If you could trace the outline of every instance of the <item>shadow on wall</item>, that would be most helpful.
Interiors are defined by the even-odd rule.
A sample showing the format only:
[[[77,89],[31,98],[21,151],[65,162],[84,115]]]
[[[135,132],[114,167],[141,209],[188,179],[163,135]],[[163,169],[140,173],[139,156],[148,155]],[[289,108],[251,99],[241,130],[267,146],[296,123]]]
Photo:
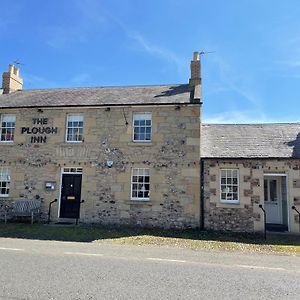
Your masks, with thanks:
[[[37,240],[50,240],[61,241],[84,242],[88,243],[96,241],[113,240],[117,242],[123,243],[125,239],[129,238],[131,244],[140,245],[146,244],[159,245],[177,244],[181,246],[185,247],[185,243],[200,243],[204,241],[211,243],[218,242],[224,242],[224,245],[230,245],[226,243],[234,242],[257,245],[300,245],[300,240],[298,236],[280,235],[269,235],[265,241],[262,234],[246,233],[221,232],[213,231],[201,231],[198,229],[174,230],[170,229],[147,228],[123,226],[83,225],[75,226],[55,226],[39,224],[10,223],[6,224],[0,223],[0,238],[17,238]]]
[[[298,133],[296,139],[287,143],[288,146],[293,147],[292,157],[295,158],[300,158],[300,133]]]

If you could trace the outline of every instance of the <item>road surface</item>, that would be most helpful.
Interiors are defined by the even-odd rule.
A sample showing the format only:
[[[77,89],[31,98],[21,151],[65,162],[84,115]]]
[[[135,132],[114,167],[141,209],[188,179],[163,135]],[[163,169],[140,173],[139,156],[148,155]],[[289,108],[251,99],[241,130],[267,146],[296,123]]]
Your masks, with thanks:
[[[51,299],[198,299],[300,299],[300,257],[293,256],[253,254],[237,254],[225,252],[184,250],[176,248],[107,244],[63,242],[0,238],[0,299],[15,300],[32,299],[36,300]]]

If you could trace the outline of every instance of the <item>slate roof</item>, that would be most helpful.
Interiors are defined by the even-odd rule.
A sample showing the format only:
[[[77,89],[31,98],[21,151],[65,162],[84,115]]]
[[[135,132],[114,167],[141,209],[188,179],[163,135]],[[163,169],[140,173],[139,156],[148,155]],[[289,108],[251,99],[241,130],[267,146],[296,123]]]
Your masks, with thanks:
[[[201,141],[201,157],[206,158],[300,158],[300,123],[281,123],[279,124],[236,124],[232,125],[212,124],[202,124]]]
[[[119,105],[158,104],[173,104],[190,103],[190,89],[188,84],[182,84],[180,85],[139,86],[115,87],[76,88],[61,89],[27,90],[17,91],[10,94],[6,94],[0,95],[0,108],[27,107],[47,107],[70,106],[86,106]]]

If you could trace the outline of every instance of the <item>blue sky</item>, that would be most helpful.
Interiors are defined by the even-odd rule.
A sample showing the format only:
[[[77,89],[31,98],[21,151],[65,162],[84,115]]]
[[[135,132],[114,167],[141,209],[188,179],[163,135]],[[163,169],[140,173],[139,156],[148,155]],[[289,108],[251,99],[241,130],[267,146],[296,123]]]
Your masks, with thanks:
[[[300,2],[296,0],[281,1],[277,0],[148,0],[53,0],[49,1],[31,0],[2,1],[0,20],[1,48],[0,65],[1,71],[6,70],[8,64],[19,58],[24,64],[21,68],[21,74],[25,81],[24,88],[44,88],[89,86],[140,85],[187,83],[189,78],[189,64],[194,50],[215,51],[202,57],[203,103],[203,118],[205,122],[230,123],[275,122],[300,122]]]

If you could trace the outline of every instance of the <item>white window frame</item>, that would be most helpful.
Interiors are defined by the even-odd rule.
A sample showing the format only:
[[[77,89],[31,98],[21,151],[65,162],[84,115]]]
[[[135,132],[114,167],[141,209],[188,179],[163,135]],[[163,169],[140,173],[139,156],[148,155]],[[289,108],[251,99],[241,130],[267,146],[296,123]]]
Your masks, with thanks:
[[[220,169],[220,201],[221,203],[238,204],[240,203],[240,199],[239,182],[239,169],[230,168],[227,169]],[[233,193],[237,194],[237,199],[227,199],[228,195],[229,194],[233,194]],[[222,173],[225,172],[226,172],[225,183],[222,183]],[[236,192],[232,191],[234,187],[238,188]],[[235,178],[237,179],[236,183],[233,183],[233,179]],[[222,188],[224,187],[228,190],[224,192]],[[227,179],[231,179],[231,183],[228,183]],[[222,194],[226,194],[225,198],[222,198]],[[233,177],[233,172],[236,172],[236,178],[234,175]],[[232,175],[228,176],[228,172],[232,173],[230,174]]]
[[[132,128],[133,128],[132,137],[133,142],[140,143],[150,143],[152,140],[152,113],[146,112],[135,112],[137,113],[133,113],[133,117]],[[145,128],[145,136],[146,134],[146,128],[149,128],[150,126],[150,138],[149,140],[145,139],[135,139],[135,128]],[[149,121],[150,119],[150,125],[146,125],[146,124],[142,126],[140,125],[135,125],[135,121],[143,121],[141,120]]]
[[[66,143],[82,143],[84,139],[83,135],[84,131],[84,115],[81,113],[68,113],[66,119],[66,134],[65,139]],[[80,140],[68,140],[68,129],[70,128],[82,128],[82,139]],[[79,117],[83,119],[78,122],[82,121],[83,124],[82,127],[78,126],[79,127],[69,127],[68,125],[69,121],[70,120],[68,119],[73,117]]]
[[[131,200],[136,201],[149,201],[150,199],[150,169],[146,168],[132,168],[131,175]],[[145,184],[149,185],[148,193],[148,197],[140,197],[138,196],[134,197],[133,194],[134,190],[133,185],[140,185],[142,184],[145,189]],[[143,181],[139,181],[138,179],[134,181],[134,177],[143,177]],[[143,193],[148,190],[141,191],[137,186],[136,192],[142,191]],[[149,177],[149,181],[147,183],[145,180],[146,177]]]
[[[15,130],[16,116],[13,114],[1,114],[0,117],[0,142],[3,143],[12,143],[14,142]],[[12,140],[2,140],[2,130],[5,129],[12,129]],[[5,118],[9,118],[13,119],[9,121],[9,123],[13,123],[13,126],[7,127],[9,126],[3,127],[2,128],[2,124]],[[8,123],[7,120],[6,122]]]
[[[62,173],[65,174],[82,174],[83,170],[83,168],[81,167],[65,167],[62,169]]]
[[[0,198],[3,197],[9,197],[10,189],[11,178],[10,171],[8,167],[0,167]],[[2,194],[2,188],[3,188],[9,191],[8,192],[4,194]],[[3,183],[6,183],[6,187],[2,187]]]

